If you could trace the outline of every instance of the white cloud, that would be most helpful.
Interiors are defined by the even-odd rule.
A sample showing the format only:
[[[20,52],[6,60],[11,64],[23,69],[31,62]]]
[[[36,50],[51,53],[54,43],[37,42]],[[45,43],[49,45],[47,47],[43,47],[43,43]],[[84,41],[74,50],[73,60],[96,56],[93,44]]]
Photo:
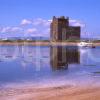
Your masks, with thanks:
[[[24,19],[21,21],[21,25],[30,25],[37,26],[41,25],[45,26],[49,26],[51,22],[51,20],[45,20],[41,18],[37,18],[32,20]]]
[[[24,30],[23,29],[19,27],[12,27],[11,30],[12,32],[16,32]]]
[[[11,28],[12,27],[4,27],[1,29],[1,33],[3,33],[10,32]]]
[[[2,29],[2,28],[1,26],[0,29],[0,33]]]
[[[1,27],[0,29],[0,33],[9,33],[10,36],[10,33],[22,34],[22,36],[25,36],[27,33],[27,37],[28,35],[31,36],[42,36],[47,37],[48,36],[49,38],[50,34],[50,24],[52,20],[45,20],[41,18],[36,18],[38,19],[29,19],[31,20],[27,19],[23,19],[19,25],[18,26],[8,27],[10,26],[5,27]],[[74,20],[70,19],[69,21],[71,26],[79,26],[83,27],[86,25],[81,22],[82,21]]]
[[[50,24],[50,20],[45,20],[41,18],[36,18],[38,19],[34,19],[32,23],[34,26],[42,25],[43,26],[49,26]]]
[[[36,33],[38,30],[35,28],[29,28],[31,29],[27,29],[26,32],[27,33]]]
[[[22,28],[18,27],[3,27],[0,29],[0,33],[13,33],[22,32]]]
[[[32,21],[25,19],[24,18],[21,22],[21,25],[27,25],[32,24]]]
[[[70,19],[69,22],[70,25],[73,26],[78,26],[85,27],[85,24],[82,22],[78,20],[76,20]]]

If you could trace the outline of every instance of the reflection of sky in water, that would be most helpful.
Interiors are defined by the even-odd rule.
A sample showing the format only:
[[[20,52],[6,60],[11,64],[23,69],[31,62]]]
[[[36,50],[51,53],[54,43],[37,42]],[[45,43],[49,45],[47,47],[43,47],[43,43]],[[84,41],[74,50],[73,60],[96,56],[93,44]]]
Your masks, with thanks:
[[[32,82],[35,84],[36,82],[36,84],[49,82],[50,84],[57,83],[68,83],[72,84],[77,83],[88,83],[92,84],[93,81],[95,84],[99,84],[100,75],[99,71],[100,73],[100,52],[99,54],[100,49],[99,47],[93,48],[79,48],[79,49],[76,47],[58,47],[60,48],[52,47],[46,47],[24,46],[0,46],[0,83],[16,83],[16,82],[20,83],[24,81],[25,82]],[[61,55],[66,55],[66,61],[62,61],[64,62],[62,63]],[[64,65],[68,67],[68,69],[64,69]],[[52,59],[53,55],[55,57]]]

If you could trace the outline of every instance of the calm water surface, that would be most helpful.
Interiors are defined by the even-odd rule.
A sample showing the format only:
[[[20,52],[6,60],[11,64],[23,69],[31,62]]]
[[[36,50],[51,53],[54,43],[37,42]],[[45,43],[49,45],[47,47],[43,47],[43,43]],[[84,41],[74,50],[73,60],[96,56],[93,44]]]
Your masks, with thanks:
[[[30,83],[36,85],[49,85],[66,84],[70,84],[74,85],[79,84],[90,84],[100,85],[100,47],[93,48],[85,47],[81,48],[77,47],[73,47],[69,46],[65,47],[57,46],[59,47],[47,46],[40,46],[42,47],[36,46],[0,46],[0,86],[3,86],[15,84],[25,84]]]

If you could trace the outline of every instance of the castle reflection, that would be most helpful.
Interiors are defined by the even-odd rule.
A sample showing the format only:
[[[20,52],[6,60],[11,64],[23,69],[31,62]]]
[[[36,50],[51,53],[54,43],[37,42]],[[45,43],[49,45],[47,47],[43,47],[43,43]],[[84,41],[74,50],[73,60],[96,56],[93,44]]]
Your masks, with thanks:
[[[51,46],[52,47],[41,47],[25,46],[0,46],[0,62],[5,62],[9,61],[12,62],[16,60],[19,61],[21,66],[25,68],[30,66],[31,63],[31,66],[35,67],[40,65],[41,66],[46,65],[46,66],[50,65],[52,67],[52,71],[53,70],[68,69],[68,65],[74,63],[80,63],[80,53],[78,49],[78,47],[63,47],[59,46],[55,47]]]
[[[78,49],[78,47],[63,47],[60,46],[56,47],[51,47],[50,50],[50,63],[52,67],[53,70],[68,69],[68,65],[74,63],[80,63],[80,53]]]

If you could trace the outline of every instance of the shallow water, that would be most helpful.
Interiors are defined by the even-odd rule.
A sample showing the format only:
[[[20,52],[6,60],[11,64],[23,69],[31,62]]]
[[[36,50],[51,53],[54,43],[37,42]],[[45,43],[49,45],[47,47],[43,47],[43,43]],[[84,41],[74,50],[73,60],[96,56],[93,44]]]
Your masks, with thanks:
[[[100,47],[93,48],[89,47],[83,47],[81,48],[73,46],[74,47],[69,46],[65,47],[60,46],[56,47],[50,46],[19,46],[15,45],[17,46],[0,46],[0,85],[1,87],[12,86],[16,84],[16,86],[19,85],[26,85],[30,84],[36,86],[51,86],[68,84],[69,85],[81,85],[85,84],[92,85],[99,85],[100,87]]]

